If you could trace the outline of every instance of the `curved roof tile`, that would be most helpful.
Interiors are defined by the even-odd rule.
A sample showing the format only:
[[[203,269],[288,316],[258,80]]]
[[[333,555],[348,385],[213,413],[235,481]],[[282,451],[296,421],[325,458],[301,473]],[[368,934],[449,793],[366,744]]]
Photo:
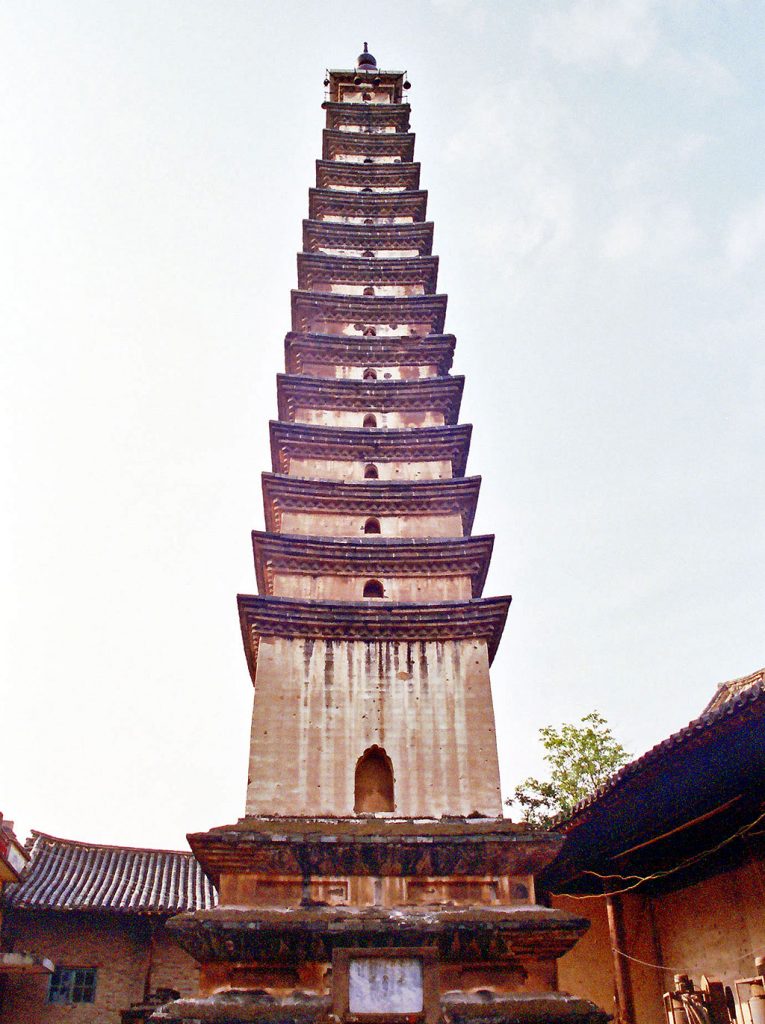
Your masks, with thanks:
[[[108,846],[62,839],[33,830],[30,850],[31,862],[20,883],[7,886],[2,897],[5,907],[75,911],[108,911],[147,914],[173,914],[187,910],[210,909],[218,903],[215,890],[191,852]]]

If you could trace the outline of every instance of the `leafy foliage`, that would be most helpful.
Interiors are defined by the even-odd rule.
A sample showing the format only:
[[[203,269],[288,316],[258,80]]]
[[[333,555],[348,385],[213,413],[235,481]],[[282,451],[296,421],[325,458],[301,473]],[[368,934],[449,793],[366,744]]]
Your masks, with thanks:
[[[570,812],[577,803],[592,793],[607,780],[609,776],[629,760],[629,755],[615,738],[606,720],[597,711],[584,716],[578,724],[564,724],[559,728],[547,726],[540,729],[540,737],[545,750],[544,759],[550,766],[550,777],[547,781],[529,777],[516,787],[512,798],[507,800],[508,805],[517,804],[522,808],[522,821],[537,827],[548,827],[556,816]]]

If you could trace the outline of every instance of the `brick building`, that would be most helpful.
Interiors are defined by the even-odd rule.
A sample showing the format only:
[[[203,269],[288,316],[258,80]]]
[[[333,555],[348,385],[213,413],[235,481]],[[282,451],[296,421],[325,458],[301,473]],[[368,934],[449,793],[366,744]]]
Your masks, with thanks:
[[[4,898],[3,947],[8,953],[47,958],[52,973],[7,973],[1,976],[0,1023],[9,1024],[46,1024],[75,1019],[82,1024],[118,1024],[122,1020],[144,1020],[143,1016],[121,1015],[159,990],[161,1002],[175,994],[193,994],[198,988],[198,966],[168,935],[165,926],[169,918],[183,910],[212,908],[216,893],[190,853],[97,845],[64,840],[35,831],[32,836],[29,865],[20,882],[7,888]]]
[[[581,803],[559,827],[567,840],[557,860],[543,873],[542,882],[558,907],[585,913],[593,924],[586,937],[559,962],[559,976],[563,985],[613,1011],[626,1024],[663,1024],[662,994],[672,988],[674,974],[688,974],[698,989],[702,976],[713,978],[734,993],[736,979],[753,975],[755,957],[765,955],[765,669],[722,684],[700,716],[613,775],[597,793]],[[748,1006],[737,1007],[738,1022],[750,1021]],[[740,992],[746,1005],[750,993],[745,986]],[[716,1020],[728,1020],[724,1009]]]

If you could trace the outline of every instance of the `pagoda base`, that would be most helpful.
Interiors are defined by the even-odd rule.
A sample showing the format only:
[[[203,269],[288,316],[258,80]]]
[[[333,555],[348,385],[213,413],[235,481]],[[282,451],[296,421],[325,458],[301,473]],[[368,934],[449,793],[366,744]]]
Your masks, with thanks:
[[[594,1005],[556,991],[556,962],[587,929],[589,922],[580,916],[536,904],[533,876],[557,854],[562,838],[496,818],[397,819],[389,814],[342,818],[246,817],[237,823],[188,837],[195,855],[220,891],[219,907],[176,916],[167,924],[177,943],[200,964],[200,997],[173,1001],[152,1019],[177,1021],[262,1022],[272,1024],[359,1024],[363,1021],[390,1024],[495,1024],[604,1023],[608,1016]]]
[[[181,1024],[212,1022],[219,1024],[249,1024],[256,1021],[265,1024],[336,1024],[337,1019],[332,1012],[332,1000],[328,997],[317,997],[305,994],[278,999],[262,993],[231,991],[204,998],[182,999],[167,1005],[153,1015],[152,1020],[172,1021]],[[612,1018],[592,1002],[558,992],[540,994],[500,996],[487,992],[478,994],[448,993],[440,1001],[439,1019],[450,1024],[604,1024]]]

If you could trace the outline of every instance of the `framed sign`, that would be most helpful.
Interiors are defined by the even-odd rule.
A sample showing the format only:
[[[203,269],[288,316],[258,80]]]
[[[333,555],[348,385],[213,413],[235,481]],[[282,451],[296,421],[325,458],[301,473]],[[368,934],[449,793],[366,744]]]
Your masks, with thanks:
[[[414,948],[356,949],[335,950],[333,958],[333,995],[334,1011],[342,1020],[367,1024],[398,1019],[404,1024],[420,1022],[435,1024],[440,1014],[438,991],[436,950],[431,947]]]

